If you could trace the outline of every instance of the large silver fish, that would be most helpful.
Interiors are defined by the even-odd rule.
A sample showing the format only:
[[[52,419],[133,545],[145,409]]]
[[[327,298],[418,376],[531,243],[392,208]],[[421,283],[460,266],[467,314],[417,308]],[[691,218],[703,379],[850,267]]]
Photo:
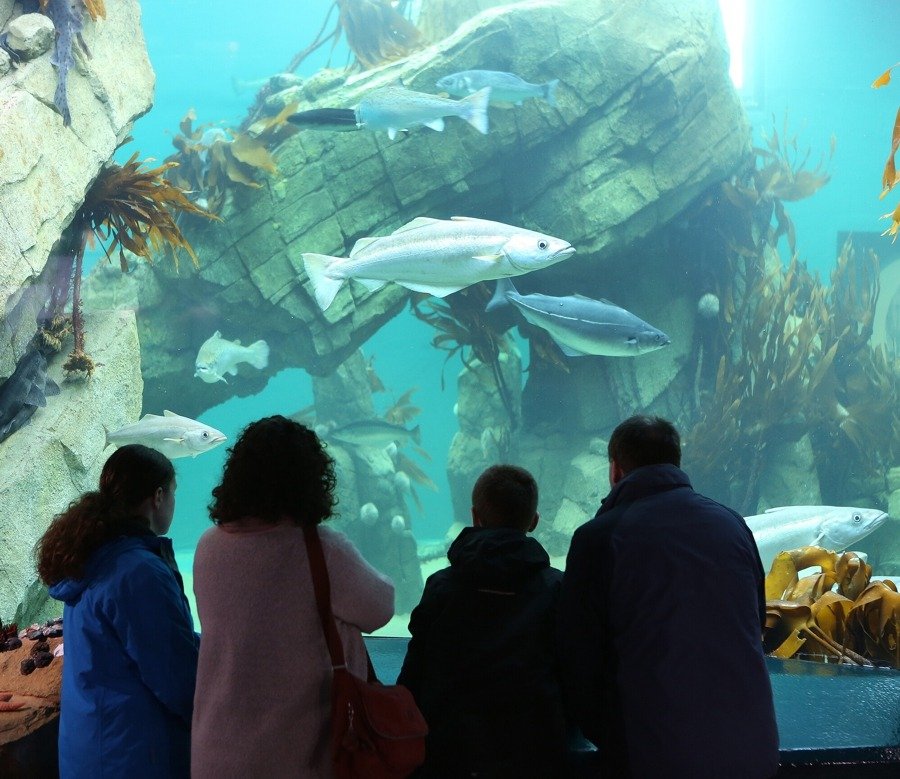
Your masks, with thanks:
[[[329,307],[345,279],[355,279],[371,290],[378,290],[390,281],[412,290],[443,297],[477,282],[524,274],[556,263],[570,256],[576,250],[566,241],[526,229],[488,220],[460,217],[444,220],[419,217],[387,236],[360,238],[347,259],[304,252],[302,258],[317,301],[323,310]]]
[[[444,117],[457,116],[463,119],[484,135],[489,131],[487,109],[489,101],[490,89],[483,89],[460,100],[454,100],[425,93],[413,91],[399,86],[390,86],[376,89],[367,94],[360,102],[356,110],[357,123],[361,128],[375,130],[386,130],[390,139],[394,139],[398,131],[417,125],[423,125],[437,131],[444,130]]]
[[[490,99],[491,103],[502,102],[520,105],[527,98],[543,98],[550,106],[555,106],[555,92],[560,80],[556,79],[540,84],[531,83],[512,73],[489,70],[468,70],[445,76],[436,82],[437,88],[446,92],[452,96],[459,97],[465,96],[490,87]]]
[[[122,427],[112,432],[106,431],[107,444],[111,443],[120,446],[137,443],[155,449],[171,459],[189,456],[194,457],[217,446],[225,441],[226,437],[221,431],[195,420],[175,414],[167,409],[162,416],[146,413],[139,421]]]
[[[509,279],[500,279],[486,310],[491,311],[507,303],[514,305],[530,323],[547,331],[565,355],[572,357],[592,355],[630,357],[656,350],[672,343],[667,335],[626,310],[606,301],[596,300],[578,295],[559,297],[538,294],[520,295]]]
[[[745,519],[755,538],[764,568],[768,572],[773,560],[780,552],[807,546],[819,546],[838,552],[847,550],[882,525],[887,518],[887,514],[877,509],[829,506],[788,506],[768,509],[764,514],[749,516]]]
[[[265,340],[259,340],[248,346],[242,346],[239,341],[230,341],[221,337],[221,331],[217,331],[201,345],[195,363],[195,376],[207,383],[222,381],[226,383],[225,374],[236,375],[239,363],[247,363],[258,369],[264,369],[268,366],[269,348]]]

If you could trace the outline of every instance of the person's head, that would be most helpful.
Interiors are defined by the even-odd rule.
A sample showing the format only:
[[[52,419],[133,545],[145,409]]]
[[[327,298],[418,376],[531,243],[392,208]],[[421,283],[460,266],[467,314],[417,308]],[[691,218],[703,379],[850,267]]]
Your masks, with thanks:
[[[630,472],[639,467],[658,464],[671,464],[680,467],[681,457],[680,437],[672,423],[658,416],[635,415],[619,424],[612,433],[608,445],[610,484],[613,485]]]
[[[476,527],[517,529],[527,532],[534,530],[540,518],[537,511],[538,499],[538,487],[534,478],[526,469],[517,466],[500,464],[489,467],[476,480],[472,493],[472,513],[473,523]]]
[[[89,556],[105,543],[117,537],[152,532],[160,536],[169,530],[174,512],[176,483],[174,466],[166,457],[157,451],[142,445],[130,444],[117,449],[107,460],[101,472],[98,490],[86,493],[71,503],[65,511],[55,517],[35,547],[39,576],[46,584],[52,585],[66,578],[81,578]]]
[[[145,517],[149,527],[156,535],[164,535],[170,529],[174,513],[176,484],[174,467],[167,457],[152,448],[137,444],[129,444],[119,448],[108,458],[102,470],[99,482],[99,495],[120,515]]]
[[[221,483],[212,490],[213,501],[209,506],[210,518],[219,525],[249,518],[274,524],[287,518],[300,525],[315,526],[332,515],[336,499],[334,495],[335,487],[334,462],[315,433],[307,427],[281,415],[261,419],[248,425],[228,452]]]

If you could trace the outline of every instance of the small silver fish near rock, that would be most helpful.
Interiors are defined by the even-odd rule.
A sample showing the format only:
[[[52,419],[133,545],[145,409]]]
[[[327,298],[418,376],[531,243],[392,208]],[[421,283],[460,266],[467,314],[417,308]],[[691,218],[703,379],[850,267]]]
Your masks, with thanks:
[[[557,297],[540,294],[520,295],[508,278],[498,280],[494,295],[485,309],[489,312],[507,303],[517,308],[528,322],[548,332],[564,354],[569,357],[589,356],[632,357],[662,348],[672,343],[667,335],[630,312],[608,301],[592,299],[579,295]]]
[[[482,134],[487,134],[489,129],[487,110],[490,96],[490,88],[482,89],[460,100],[456,100],[411,90],[398,86],[389,86],[376,89],[366,95],[360,102],[356,110],[357,123],[361,128],[373,130],[386,130],[390,139],[394,139],[398,132],[417,125],[423,125],[435,131],[444,131],[444,117],[455,116],[463,119]]]
[[[141,444],[157,450],[170,459],[174,459],[188,456],[195,457],[210,450],[227,440],[226,436],[219,430],[193,419],[178,415],[166,409],[162,416],[147,413],[137,422],[126,425],[114,431],[106,431],[106,443],[121,446],[129,444]]]
[[[370,419],[351,422],[329,430],[326,438],[342,443],[360,447],[380,448],[392,443],[404,444],[410,441],[420,444],[420,429],[418,425],[411,429],[380,419]]]
[[[490,103],[511,103],[520,106],[525,99],[534,98],[542,99],[552,107],[556,106],[555,92],[559,82],[557,78],[541,84],[530,83],[513,73],[489,70],[469,70],[447,75],[436,82],[437,88],[455,97],[461,97],[475,93],[485,88],[490,88]]]
[[[220,331],[217,331],[201,345],[195,363],[195,376],[207,383],[226,382],[225,375],[236,375],[238,364],[247,363],[258,369],[267,368],[269,356],[269,347],[265,340],[259,340],[248,346],[242,346],[239,340],[232,341],[222,338]]]

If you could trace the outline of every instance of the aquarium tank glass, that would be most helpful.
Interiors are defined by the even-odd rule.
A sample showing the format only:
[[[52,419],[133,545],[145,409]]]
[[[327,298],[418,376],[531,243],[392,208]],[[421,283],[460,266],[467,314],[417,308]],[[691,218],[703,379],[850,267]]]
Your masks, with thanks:
[[[249,422],[274,413],[290,416],[316,430],[336,462],[339,502],[333,523],[396,587],[396,616],[381,634],[402,636],[429,574],[445,566],[448,546],[470,520],[471,487],[486,466],[510,462],[531,470],[540,486],[538,538],[561,569],[574,531],[593,516],[608,489],[607,441],[616,424],[635,413],[671,419],[683,435],[683,467],[698,490],[747,516],[769,575],[770,653],[819,660],[845,658],[855,611],[881,607],[888,620],[854,644],[860,662],[894,665],[889,633],[900,620],[895,582],[900,578],[900,188],[893,190],[900,125],[896,36],[900,7],[875,0],[528,0],[271,0],[261,8],[234,1],[166,0],[0,0],[0,249],[4,336],[0,349],[0,507],[2,527],[0,618],[28,623],[61,612],[37,580],[32,549],[52,517],[96,482],[102,464],[117,444],[144,442],[175,458],[179,491],[171,536],[190,598],[194,546],[210,524],[207,507],[230,446]],[[847,600],[831,620],[795,622],[782,603],[823,597]],[[805,640],[788,648],[784,630]]]

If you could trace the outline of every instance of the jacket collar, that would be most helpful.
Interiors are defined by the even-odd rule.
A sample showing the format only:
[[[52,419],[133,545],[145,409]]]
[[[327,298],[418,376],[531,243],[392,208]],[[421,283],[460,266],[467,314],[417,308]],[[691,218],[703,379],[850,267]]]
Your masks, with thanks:
[[[692,488],[691,483],[686,473],[676,466],[669,464],[660,464],[640,467],[632,471],[616,484],[602,501],[598,514],[602,514],[621,504],[628,504],[648,496],[674,489],[683,487]]]

